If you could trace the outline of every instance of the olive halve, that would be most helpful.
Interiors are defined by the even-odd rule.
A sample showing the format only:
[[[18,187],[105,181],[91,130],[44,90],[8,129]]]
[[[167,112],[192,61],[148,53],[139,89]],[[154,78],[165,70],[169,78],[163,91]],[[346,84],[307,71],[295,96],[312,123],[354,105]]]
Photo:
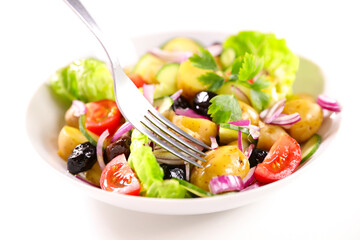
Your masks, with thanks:
[[[191,106],[189,102],[185,97],[181,96],[175,100],[172,106],[172,110],[175,111],[177,109],[182,109],[191,108]]]
[[[193,101],[193,107],[194,111],[201,115],[210,117],[208,114],[208,109],[211,103],[210,102],[211,99],[217,95],[216,93],[208,91],[202,91],[198,93],[197,93],[194,98]]]
[[[185,180],[186,176],[185,165],[177,165],[161,164],[160,166],[163,168],[164,172],[164,179],[178,178],[179,179]]]
[[[130,148],[131,140],[130,136],[123,136],[119,138],[119,139],[112,143],[107,146],[105,152],[105,157],[104,159],[106,164],[112,160],[114,158],[119,155],[124,154],[127,160],[130,154]]]
[[[262,149],[256,148],[254,148],[249,158],[250,168],[257,166],[257,164],[262,163],[268,153],[268,151]]]
[[[96,151],[96,147],[91,144],[89,143],[91,142],[87,142],[79,144],[75,147],[73,151],[68,158],[67,163],[67,168],[70,173],[75,174],[91,169],[96,162],[97,160]]]

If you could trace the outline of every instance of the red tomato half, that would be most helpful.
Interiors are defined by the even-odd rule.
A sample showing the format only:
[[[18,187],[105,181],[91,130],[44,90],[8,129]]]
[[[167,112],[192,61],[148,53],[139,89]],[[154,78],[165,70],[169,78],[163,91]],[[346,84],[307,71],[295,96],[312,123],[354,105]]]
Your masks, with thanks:
[[[100,101],[92,102],[86,104],[87,109],[86,116],[85,124],[85,128],[97,135],[101,135],[107,128],[111,136],[119,128],[121,119],[121,115],[115,101],[105,99]]]
[[[131,73],[129,74],[128,75],[128,76],[136,86],[138,88],[142,87],[145,83],[145,82],[142,77],[139,74]]]
[[[273,145],[262,163],[258,164],[255,171],[255,178],[260,182],[264,183],[268,183],[276,181],[286,177],[292,174],[295,170],[299,164],[301,160],[301,150],[299,145],[296,140],[287,135],[282,135]]]
[[[140,191],[140,184],[134,173],[125,158],[124,154],[121,154],[110,161],[106,166],[102,172],[100,180],[100,184],[101,188],[107,191],[114,192],[122,194],[131,195],[139,195]]]

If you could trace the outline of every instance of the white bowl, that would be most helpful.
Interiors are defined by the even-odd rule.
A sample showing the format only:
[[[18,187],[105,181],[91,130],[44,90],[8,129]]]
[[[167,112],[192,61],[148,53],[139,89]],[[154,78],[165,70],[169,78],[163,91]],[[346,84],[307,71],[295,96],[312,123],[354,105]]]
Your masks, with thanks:
[[[308,161],[297,169],[291,176],[271,184],[266,185],[256,189],[238,193],[208,198],[184,199],[160,199],[129,196],[112,193],[95,188],[80,181],[67,172],[65,161],[60,158],[57,154],[57,137],[60,130],[64,124],[64,114],[66,110],[64,106],[55,101],[48,84],[44,82],[33,96],[28,108],[26,125],[29,137],[34,147],[42,158],[50,167],[77,186],[80,189],[96,199],[123,208],[143,212],[162,214],[181,215],[187,215],[208,213],[222,211],[239,207],[262,198],[280,188],[285,184],[290,183],[292,179],[301,176],[303,171],[309,167],[321,154],[326,148],[334,137],[339,127],[341,120],[341,114],[332,115],[325,120],[319,132],[322,137],[322,143],[316,154],[311,157]],[[172,33],[164,33],[144,36],[133,39],[138,54],[141,55],[149,49],[160,45],[172,37],[179,36],[185,36],[193,38],[201,42],[206,45],[218,41],[223,41],[229,34],[224,33],[206,32],[174,32]],[[299,71],[294,90],[296,92],[306,92],[316,95],[324,91],[325,84],[323,75],[319,67],[315,64],[305,58],[301,58]]]

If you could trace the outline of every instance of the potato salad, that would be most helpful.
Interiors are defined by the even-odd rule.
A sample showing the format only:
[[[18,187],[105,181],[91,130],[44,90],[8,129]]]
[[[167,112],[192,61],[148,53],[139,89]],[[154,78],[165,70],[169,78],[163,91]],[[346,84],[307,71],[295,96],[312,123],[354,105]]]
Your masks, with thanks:
[[[325,95],[313,96],[306,93],[294,94],[292,90],[299,64],[299,59],[288,47],[285,40],[277,38],[274,34],[254,31],[243,31],[227,37],[224,41],[207,45],[186,36],[178,36],[148,50],[135,64],[124,69],[127,75],[150,103],[163,115],[174,124],[193,137],[211,147],[209,151],[194,143],[194,146],[205,153],[204,162],[198,161],[198,166],[187,163],[154,143],[145,135],[136,130],[122,115],[115,102],[112,76],[105,62],[93,58],[79,59],[58,70],[50,79],[50,85],[55,97],[69,108],[64,115],[65,123],[58,136],[58,154],[67,164],[67,171],[77,178],[97,188],[119,194],[158,198],[188,198],[209,197],[246,191],[286,178],[313,155],[321,143],[321,137],[318,133],[327,112],[341,112],[341,107],[337,102]]]

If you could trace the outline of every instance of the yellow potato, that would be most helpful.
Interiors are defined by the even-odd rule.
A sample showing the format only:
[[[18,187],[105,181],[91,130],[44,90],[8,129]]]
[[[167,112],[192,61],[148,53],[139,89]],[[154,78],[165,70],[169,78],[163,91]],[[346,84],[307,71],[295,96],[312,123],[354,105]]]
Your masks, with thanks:
[[[259,123],[259,115],[257,111],[249,105],[245,103],[242,101],[238,101],[239,104],[242,111],[242,120],[250,120],[250,123],[253,125],[258,125]]]
[[[195,67],[189,60],[187,60],[182,63],[179,68],[177,79],[177,88],[183,90],[182,95],[188,99],[192,100],[195,95],[199,92],[207,89],[207,86],[203,85],[197,78],[202,75],[210,71],[206,70]]]
[[[72,152],[75,147],[80,144],[88,141],[84,135],[82,135],[79,129],[68,126],[64,126],[61,130],[58,137],[58,155],[66,161],[68,157]]]
[[[306,99],[311,101],[312,102],[316,102],[315,96],[314,98],[312,95],[305,93],[298,93],[296,94],[295,94],[289,97],[288,101],[290,101],[300,99]]]
[[[244,178],[247,174],[249,170],[250,166],[248,159],[244,155],[238,148],[237,146],[223,146],[214,150],[208,151],[205,158],[206,162],[198,162],[204,167],[202,168],[194,167],[191,173],[190,182],[199,187],[209,192],[209,183],[212,178],[217,176],[226,175],[236,175]]]
[[[276,140],[282,135],[284,134],[288,135],[285,130],[281,127],[276,125],[266,124],[261,124],[260,133],[260,135],[258,139],[257,148],[263,149],[268,151]]]
[[[80,172],[79,175],[80,175],[87,180],[94,184],[98,186],[100,186],[100,179],[102,172],[102,171],[98,163],[99,162],[96,162],[91,169],[87,170],[88,171]]]
[[[211,143],[210,137],[216,137],[217,133],[217,125],[213,122],[209,120],[198,118],[192,118],[184,116],[176,115],[171,116],[171,121],[180,128],[184,131],[197,139],[198,139],[204,142],[205,144],[210,145]]]
[[[79,117],[77,116],[75,116],[75,108],[71,106],[67,111],[66,110],[65,117],[66,125],[76,128],[79,128]]]
[[[184,37],[176,37],[166,42],[162,47],[162,49],[166,51],[181,51],[179,52],[189,51],[195,53],[196,53],[199,51],[199,47],[203,47],[200,44],[192,39]]]
[[[307,99],[299,99],[286,102],[283,112],[285,114],[299,113],[301,117],[300,121],[292,125],[288,131],[289,135],[295,139],[300,143],[304,142],[311,138],[319,129],[321,125],[323,120],[323,116],[322,109],[318,104]]]

